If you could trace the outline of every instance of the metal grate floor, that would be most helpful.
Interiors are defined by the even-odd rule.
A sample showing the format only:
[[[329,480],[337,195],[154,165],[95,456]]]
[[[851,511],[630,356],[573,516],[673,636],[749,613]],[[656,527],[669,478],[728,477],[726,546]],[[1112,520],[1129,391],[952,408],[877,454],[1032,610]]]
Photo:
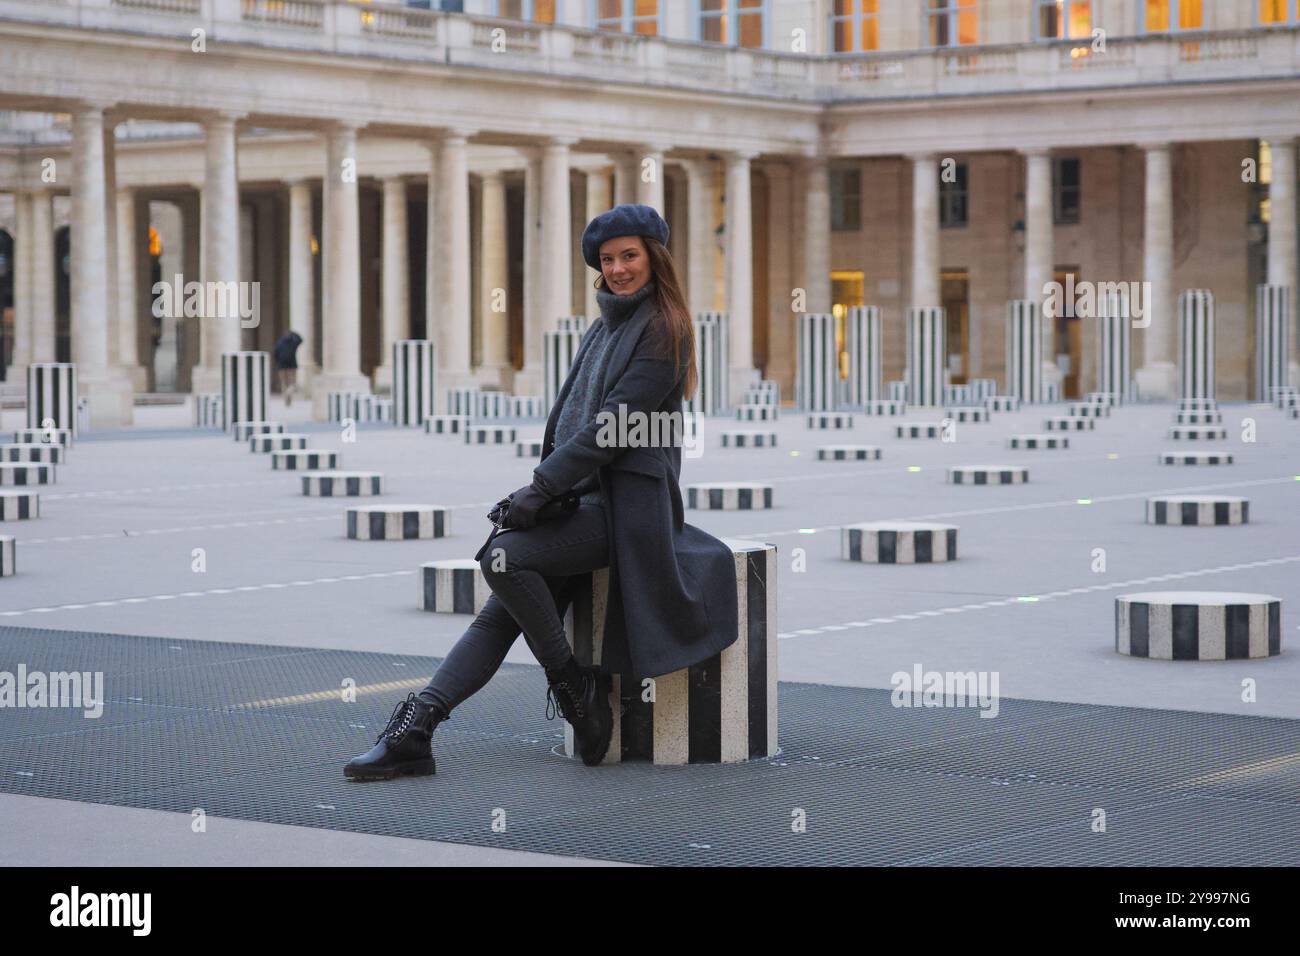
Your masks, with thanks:
[[[661,767],[637,763],[589,769],[560,755],[564,725],[544,718],[545,683],[540,668],[509,664],[434,734],[437,776],[358,785],[342,778],[341,763],[368,748],[399,698],[424,684],[435,658],[0,627],[0,671],[103,671],[107,701],[101,718],[87,720],[78,709],[0,709],[0,791],[188,813],[198,806],[214,816],[657,865],[1297,865],[1300,858],[1300,721],[1004,699],[994,720],[964,708],[894,709],[887,690],[781,683],[779,757],[744,764]],[[351,677],[359,691],[355,704],[344,703],[338,690]],[[1094,807],[1106,812],[1106,833],[1091,830]],[[805,833],[791,827],[798,809],[807,814]]]

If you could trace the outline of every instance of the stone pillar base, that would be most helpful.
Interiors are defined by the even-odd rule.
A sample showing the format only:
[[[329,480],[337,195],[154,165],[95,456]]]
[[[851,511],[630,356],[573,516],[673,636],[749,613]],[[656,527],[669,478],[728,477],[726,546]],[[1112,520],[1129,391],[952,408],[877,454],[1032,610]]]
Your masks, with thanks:
[[[391,393],[393,384],[393,368],[390,362],[386,362],[375,368],[372,374],[372,391],[377,394],[382,393],[387,394]]]
[[[148,389],[148,370],[142,366],[137,365],[128,367],[123,370],[131,383],[134,391],[138,393],[145,393]]]
[[[328,420],[327,396],[329,392],[348,391],[370,394],[370,381],[366,376],[358,374],[334,374],[322,372],[312,380],[312,420],[324,422]]]
[[[89,400],[90,424],[92,428],[111,427],[125,427],[133,424],[134,401],[135,391],[130,378],[124,369],[81,371],[79,375],[79,395]]]
[[[520,395],[536,395],[540,396],[544,394],[544,371],[539,368],[535,369],[527,368],[514,371],[513,378],[512,393]]]
[[[221,393],[221,373],[220,368],[207,368],[201,365],[195,365],[191,371],[191,383],[190,390],[192,394],[207,393]]]
[[[1177,368],[1171,362],[1154,362],[1143,366],[1137,370],[1135,377],[1140,397],[1143,401],[1156,400],[1172,400],[1178,397],[1179,388]]]
[[[728,404],[730,408],[743,404],[750,385],[760,381],[760,374],[757,369],[747,366],[731,366],[728,371]]]
[[[523,393],[515,391],[517,384],[516,372],[510,365],[484,365],[477,369],[475,375],[475,383],[484,387],[495,387],[514,394],[541,394],[536,392],[532,393]]]

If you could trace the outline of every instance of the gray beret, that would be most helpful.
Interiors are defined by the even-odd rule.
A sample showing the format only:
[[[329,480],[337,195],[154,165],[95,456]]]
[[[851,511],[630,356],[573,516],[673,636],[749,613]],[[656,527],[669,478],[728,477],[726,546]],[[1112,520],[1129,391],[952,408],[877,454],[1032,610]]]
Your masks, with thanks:
[[[653,207],[643,204],[624,203],[616,206],[592,219],[584,231],[581,241],[581,248],[584,260],[593,269],[600,273],[599,250],[604,242],[612,238],[633,235],[653,238],[666,246],[669,236],[669,226]]]

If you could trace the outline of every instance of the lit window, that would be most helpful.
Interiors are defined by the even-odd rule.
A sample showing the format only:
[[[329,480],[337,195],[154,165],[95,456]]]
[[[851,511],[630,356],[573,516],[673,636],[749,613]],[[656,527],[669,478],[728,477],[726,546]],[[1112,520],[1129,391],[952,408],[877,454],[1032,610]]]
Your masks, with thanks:
[[[938,47],[974,44],[978,42],[977,17],[977,0],[929,0],[928,21],[929,45]]]
[[[834,52],[857,52],[879,50],[879,0],[834,0],[830,22],[830,49]]]
[[[844,231],[859,230],[861,226],[861,171],[857,168],[833,168],[829,172],[829,182],[831,209],[831,227],[833,231]]]
[[[1092,28],[1092,0],[1036,0],[1036,34],[1039,39],[1076,39],[1090,36]]]
[[[555,23],[555,0],[497,0],[497,16],[505,18],[552,24]]]
[[[967,222],[967,165],[963,163],[955,164],[953,181],[946,181],[941,167],[940,174],[939,201],[940,227],[950,227],[965,226]]]
[[[1081,163],[1077,157],[1058,157],[1053,159],[1053,215],[1055,224],[1076,224],[1080,221],[1081,201]]]
[[[599,29],[648,35],[657,35],[659,23],[659,0],[595,0],[595,26]]]
[[[1258,8],[1259,24],[1264,25],[1283,24],[1295,22],[1300,11],[1297,10],[1296,0],[1258,0]]]
[[[767,0],[699,0],[698,40],[752,48],[764,48],[764,40]]]
[[[1143,14],[1143,28],[1145,32],[1175,32],[1185,30],[1199,30],[1204,26],[1203,11],[1203,0],[1143,0],[1141,7]]]

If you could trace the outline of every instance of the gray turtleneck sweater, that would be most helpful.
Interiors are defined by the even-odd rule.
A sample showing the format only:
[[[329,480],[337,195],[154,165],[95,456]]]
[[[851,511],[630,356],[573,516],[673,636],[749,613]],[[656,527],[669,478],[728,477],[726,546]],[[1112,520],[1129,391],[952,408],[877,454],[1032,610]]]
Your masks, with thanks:
[[[588,332],[591,342],[576,372],[574,380],[557,417],[554,438],[556,450],[596,418],[605,389],[605,377],[610,357],[626,323],[644,300],[655,293],[655,281],[652,277],[644,286],[629,295],[617,295],[605,289],[597,289],[596,297],[602,321],[595,323]],[[582,504],[604,504],[603,494],[597,484],[598,476],[594,473],[574,487],[596,486],[579,497]]]

